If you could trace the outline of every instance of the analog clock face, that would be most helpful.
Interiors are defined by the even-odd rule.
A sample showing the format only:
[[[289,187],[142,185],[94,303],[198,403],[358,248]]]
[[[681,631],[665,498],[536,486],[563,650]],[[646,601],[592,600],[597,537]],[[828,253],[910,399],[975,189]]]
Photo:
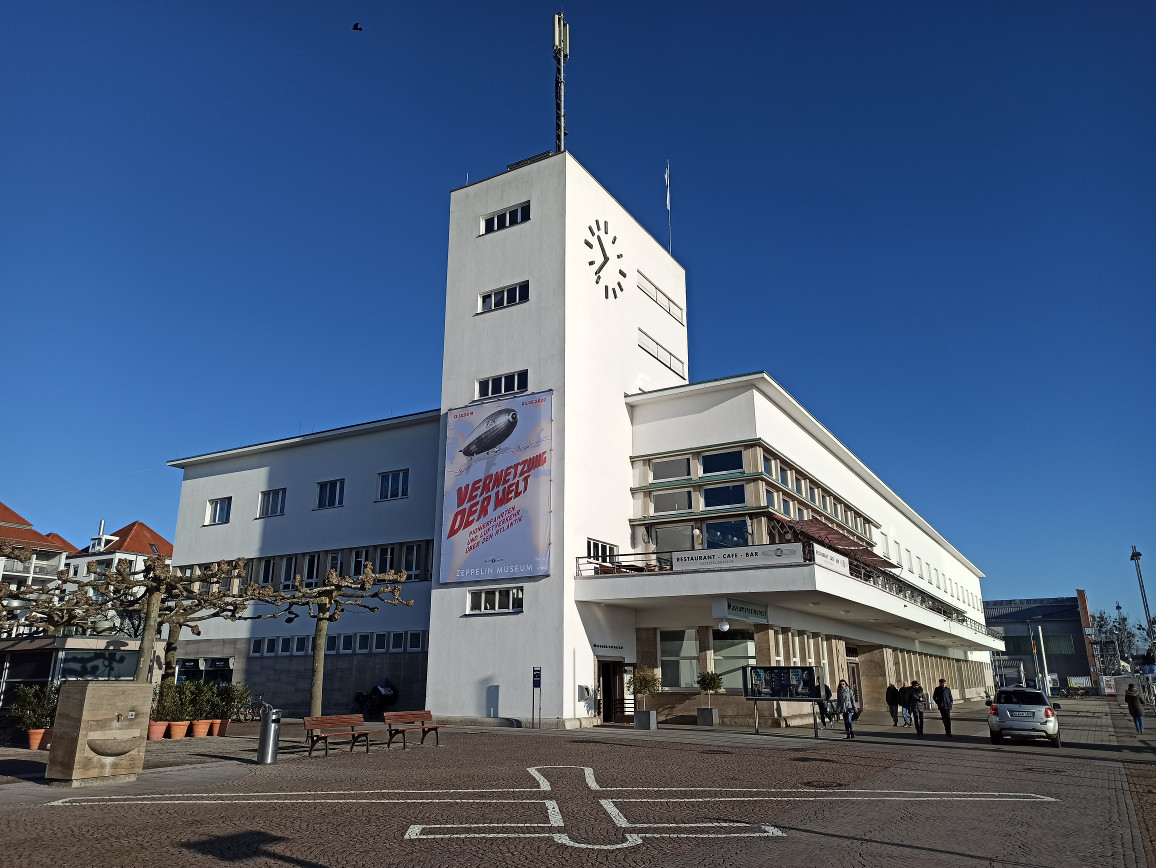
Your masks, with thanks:
[[[617,298],[625,292],[622,281],[628,276],[622,265],[623,253],[616,249],[617,237],[611,233],[608,222],[604,220],[596,220],[588,226],[589,236],[583,240],[590,257],[588,264],[592,270],[595,286],[602,288],[606,299]]]

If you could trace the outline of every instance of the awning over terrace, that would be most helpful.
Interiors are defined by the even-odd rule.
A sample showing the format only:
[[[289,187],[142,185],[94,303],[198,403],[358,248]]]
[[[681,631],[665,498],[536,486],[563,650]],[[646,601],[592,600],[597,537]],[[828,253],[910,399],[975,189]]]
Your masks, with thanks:
[[[884,569],[900,569],[900,566],[875,553],[872,549],[863,545],[858,541],[825,523],[816,519],[789,521],[776,516],[777,520],[794,527],[817,540],[827,547],[869,566]]]

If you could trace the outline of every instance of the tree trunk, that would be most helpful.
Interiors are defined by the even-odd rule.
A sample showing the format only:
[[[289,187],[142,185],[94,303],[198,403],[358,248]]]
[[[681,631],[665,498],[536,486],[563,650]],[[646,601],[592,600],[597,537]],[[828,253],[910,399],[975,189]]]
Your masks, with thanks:
[[[144,622],[140,644],[138,664],[134,677],[134,682],[147,683],[150,679],[159,619],[160,607],[162,594],[158,591],[148,594]]]
[[[317,616],[315,620],[315,629],[313,641],[313,665],[310,706],[310,716],[322,716],[323,681],[324,677],[325,648],[328,623],[329,607],[323,613],[319,605]]]
[[[164,668],[161,679],[162,683],[175,681],[177,670],[177,650],[182,624],[169,622],[164,649]]]

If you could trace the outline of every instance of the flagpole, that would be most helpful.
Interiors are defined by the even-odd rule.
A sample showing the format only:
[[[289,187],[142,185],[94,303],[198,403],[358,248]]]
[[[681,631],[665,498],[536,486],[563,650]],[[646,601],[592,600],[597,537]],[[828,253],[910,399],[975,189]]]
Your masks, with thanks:
[[[668,160],[665,174],[666,188],[666,205],[668,213],[668,255],[672,255],[671,246],[671,214],[670,191],[670,161]]]

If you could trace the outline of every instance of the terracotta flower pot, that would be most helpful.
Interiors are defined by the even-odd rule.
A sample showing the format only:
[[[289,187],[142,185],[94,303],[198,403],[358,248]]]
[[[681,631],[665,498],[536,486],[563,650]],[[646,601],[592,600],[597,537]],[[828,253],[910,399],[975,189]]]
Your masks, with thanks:
[[[164,738],[165,733],[169,726],[169,721],[150,721],[148,725],[148,732],[147,736],[148,740],[160,740]]]
[[[191,722],[188,721],[172,721],[169,725],[169,738],[174,740],[183,739],[186,735]]]
[[[50,739],[50,730],[46,729],[28,729],[29,747],[30,750],[40,750],[42,742],[47,743],[46,734]]]
[[[191,732],[192,737],[197,738],[204,737],[208,734],[211,722],[210,720],[206,719],[192,721]]]
[[[225,736],[230,722],[231,721],[227,718],[215,720],[210,728],[210,735]]]

